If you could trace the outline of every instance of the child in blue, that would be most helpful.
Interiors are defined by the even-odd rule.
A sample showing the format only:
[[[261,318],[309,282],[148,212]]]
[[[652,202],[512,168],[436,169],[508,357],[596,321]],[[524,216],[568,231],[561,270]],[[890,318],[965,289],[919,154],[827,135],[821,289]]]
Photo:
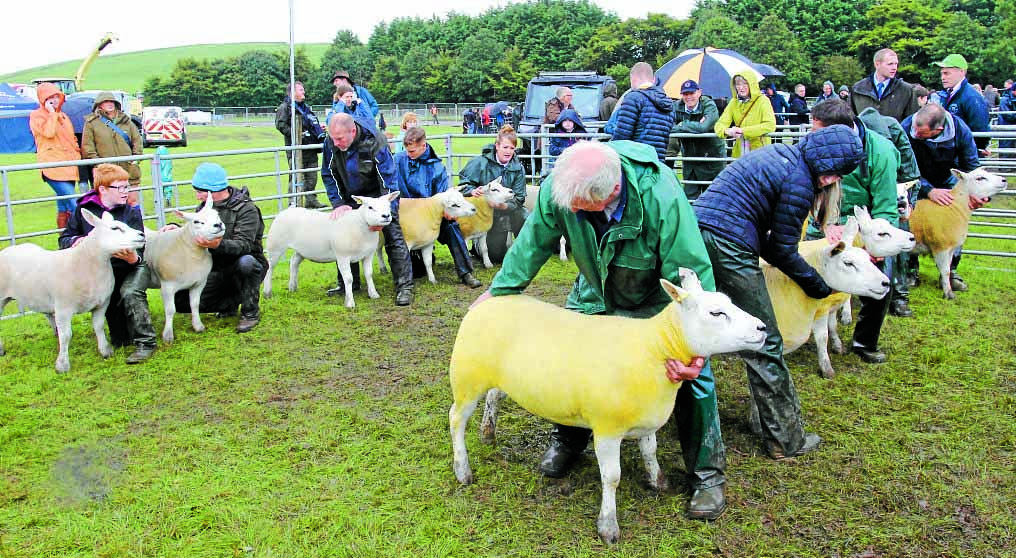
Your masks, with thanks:
[[[556,121],[551,133],[558,134],[586,133],[586,130],[582,122],[581,117],[574,109],[565,109],[561,113]],[[548,160],[547,169],[553,169],[555,158],[561,154],[564,150],[584,138],[570,137],[551,137],[549,144],[549,151],[552,158]]]

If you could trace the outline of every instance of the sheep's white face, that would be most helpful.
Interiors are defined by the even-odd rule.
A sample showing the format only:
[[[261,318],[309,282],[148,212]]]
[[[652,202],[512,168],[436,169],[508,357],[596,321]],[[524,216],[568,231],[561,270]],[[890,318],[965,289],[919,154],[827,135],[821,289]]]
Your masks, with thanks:
[[[993,196],[1006,189],[1006,182],[1005,178],[988,172],[982,168],[978,168],[968,173],[953,169],[952,172],[957,179],[966,183],[969,195],[978,198],[987,198]]]
[[[483,187],[483,197],[490,203],[504,204],[510,202],[514,197],[514,192],[509,188],[502,185],[501,176]]]
[[[124,223],[114,219],[110,213],[104,212],[101,219],[97,217],[87,209],[82,209],[82,215],[87,222],[92,225],[93,229],[88,236],[98,240],[100,247],[104,252],[111,253],[123,250],[137,250],[145,247],[145,238],[143,232],[132,228]]]
[[[888,278],[872,262],[868,253],[863,249],[855,247],[848,247],[843,241],[823,250],[817,270],[826,283],[833,289],[840,292],[877,299],[881,299],[889,292],[890,284]]]
[[[218,213],[213,207],[213,202],[209,196],[199,211],[195,213],[187,213],[176,211],[177,215],[189,222],[196,236],[203,238],[207,240],[212,240],[223,237],[225,233],[225,227]]]
[[[676,286],[662,278],[661,285],[677,304],[670,306],[676,311],[676,319],[680,325],[692,354],[705,357],[717,354],[744,351],[761,351],[766,338],[766,328],[762,321],[735,306],[726,295],[720,293],[704,291],[694,272],[684,268],[680,270],[682,287]]]
[[[454,189],[449,189],[435,196],[441,201],[444,208],[444,213],[446,218],[453,219],[475,215],[477,211],[473,205],[466,201],[462,193]]]
[[[368,227],[384,227],[391,223],[392,219],[391,202],[398,198],[400,192],[392,192],[386,196],[376,197],[353,196],[354,201],[362,205],[355,211],[362,216]]]
[[[915,245],[915,238],[913,234],[893,226],[890,222],[882,218],[872,219],[866,208],[855,206],[853,219],[865,249],[872,257],[888,257],[895,256],[902,252],[912,250]],[[853,244],[845,239],[846,244]],[[848,220],[848,229],[850,226],[850,220]]]

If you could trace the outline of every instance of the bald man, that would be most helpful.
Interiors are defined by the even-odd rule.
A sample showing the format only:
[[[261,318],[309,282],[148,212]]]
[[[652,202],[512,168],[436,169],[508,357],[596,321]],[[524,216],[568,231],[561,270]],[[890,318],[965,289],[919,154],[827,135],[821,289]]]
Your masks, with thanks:
[[[648,318],[660,312],[671,300],[659,284],[661,277],[679,284],[679,267],[694,269],[705,289],[714,290],[713,272],[691,208],[672,170],[660,162],[653,147],[627,140],[607,143],[580,142],[565,150],[541,188],[533,211],[508,253],[490,288],[477,303],[488,297],[522,293],[551,255],[556,254],[562,234],[568,237],[580,274],[566,302],[566,308],[586,314],[603,314]],[[724,512],[725,452],[719,426],[713,375],[707,362],[687,367],[673,360],[657,373],[682,381],[675,409],[686,470],[694,493],[688,509],[689,518],[711,520]],[[550,445],[539,466],[545,476],[557,478],[565,476],[589,443],[590,430],[555,424]]]

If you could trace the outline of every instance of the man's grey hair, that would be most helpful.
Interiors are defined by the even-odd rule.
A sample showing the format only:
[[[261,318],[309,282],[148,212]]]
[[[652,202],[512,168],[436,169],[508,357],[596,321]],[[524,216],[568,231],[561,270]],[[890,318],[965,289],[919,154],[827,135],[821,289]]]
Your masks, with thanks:
[[[332,115],[327,127],[331,128],[347,130],[355,126],[355,122],[352,116],[346,113],[340,112]]]
[[[938,104],[932,103],[928,103],[915,113],[913,121],[914,125],[932,130],[944,127],[947,114],[946,110]]]
[[[566,149],[557,160],[550,176],[553,200],[558,206],[570,210],[573,201],[578,200],[598,202],[607,199],[621,180],[621,163],[617,152],[603,143],[591,141],[581,141]]]
[[[655,78],[652,66],[645,62],[638,62],[633,65],[630,71],[630,79],[632,87],[637,87],[643,83],[654,82]]]
[[[874,54],[873,61],[874,63],[878,63],[883,61],[889,54],[896,55],[895,51],[889,48],[884,48],[879,50]]]
[[[570,88],[566,86],[558,87],[555,93],[555,98],[562,99],[567,93],[572,92]]]

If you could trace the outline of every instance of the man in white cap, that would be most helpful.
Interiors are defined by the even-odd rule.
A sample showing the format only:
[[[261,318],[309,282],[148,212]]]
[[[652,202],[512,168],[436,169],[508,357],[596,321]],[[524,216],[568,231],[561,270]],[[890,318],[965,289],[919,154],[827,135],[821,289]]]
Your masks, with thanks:
[[[990,123],[989,110],[981,94],[973,88],[966,78],[968,66],[967,62],[961,54],[950,54],[941,61],[933,64],[941,68],[941,77],[943,89],[936,93],[935,101],[951,113],[964,121],[972,132],[986,132],[990,130]],[[990,137],[974,137],[980,158],[990,155],[988,148]]]

